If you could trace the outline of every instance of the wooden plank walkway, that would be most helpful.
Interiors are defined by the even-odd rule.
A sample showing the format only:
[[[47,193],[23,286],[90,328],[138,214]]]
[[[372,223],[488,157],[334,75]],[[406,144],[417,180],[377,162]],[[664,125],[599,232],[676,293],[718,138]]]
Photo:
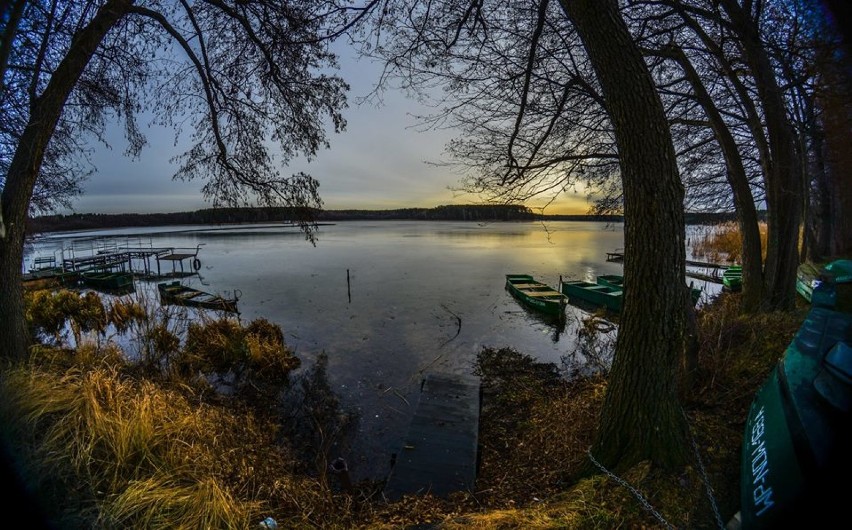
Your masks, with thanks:
[[[725,270],[731,266],[730,264],[726,264],[706,262],[691,260],[686,260],[686,265],[701,267],[717,269]]]
[[[624,252],[620,251],[616,251],[614,252],[606,252],[606,261],[611,262],[624,262]]]
[[[399,500],[403,495],[428,494],[441,497],[457,491],[473,490],[477,469],[480,402],[480,381],[476,377],[434,373],[427,375],[423,382],[420,400],[401,449],[384,489],[384,496],[391,501]]]

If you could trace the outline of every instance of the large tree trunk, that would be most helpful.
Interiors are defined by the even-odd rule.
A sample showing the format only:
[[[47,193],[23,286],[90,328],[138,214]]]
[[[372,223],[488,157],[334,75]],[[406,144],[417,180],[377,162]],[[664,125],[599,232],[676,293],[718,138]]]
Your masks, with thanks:
[[[832,198],[829,191],[828,169],[826,164],[825,135],[821,125],[816,119],[815,114],[814,101],[809,101],[806,109],[808,124],[811,158],[808,162],[808,171],[803,183],[803,195],[804,245],[802,261],[820,262],[826,257],[830,255],[830,241],[833,230],[833,219],[830,214],[830,209]]]
[[[852,128],[852,106],[847,90],[825,89],[823,97],[818,104],[822,107],[826,169],[825,180],[821,183],[824,187],[824,208],[821,213],[822,224],[825,225],[826,253],[829,257],[842,256],[847,257],[852,255],[852,184],[852,152],[849,148],[849,132]],[[836,87],[844,87],[843,83],[846,79],[836,78],[828,81]]]
[[[776,80],[773,69],[762,43],[757,25],[750,15],[735,0],[723,0],[722,4],[739,36],[746,60],[753,74],[758,95],[763,108],[771,160],[766,170],[768,229],[767,255],[764,273],[764,307],[768,310],[786,310],[792,308],[795,300],[795,281],[799,258],[799,230],[801,222],[801,186],[800,159],[794,130],[787,116],[783,93]]]
[[[89,24],[77,33],[66,55],[54,72],[44,91],[33,103],[29,121],[21,136],[10,166],[0,200],[0,211],[5,227],[5,235],[0,235],[0,321],[0,338],[4,348],[0,355],[6,358],[23,359],[27,354],[28,338],[23,308],[21,268],[25,235],[25,223],[34,186],[44,158],[45,151],[67,100],[89,61],[107,33],[126,12],[133,0],[111,0],[100,8]]]
[[[593,453],[605,465],[616,470],[622,470],[646,459],[671,470],[687,462],[686,424],[677,396],[677,374],[685,344],[686,299],[683,191],[667,120],[649,71],[620,14],[616,0],[561,0],[562,8],[576,26],[597,75],[614,129],[619,153],[625,204],[625,260],[624,267],[626,290],[618,341]]]

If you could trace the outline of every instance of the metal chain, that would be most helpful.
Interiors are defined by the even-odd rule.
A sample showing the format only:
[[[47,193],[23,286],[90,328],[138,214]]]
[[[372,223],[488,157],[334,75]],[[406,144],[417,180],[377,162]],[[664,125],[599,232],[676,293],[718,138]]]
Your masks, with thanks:
[[[706,494],[710,503],[717,525],[720,530],[725,530],[726,527],[722,520],[722,518],[715,500],[713,489],[705,470],[696,441],[692,434],[692,430],[685,412],[681,407],[681,411],[687,424],[690,440],[697,462],[700,475],[705,485]]]
[[[640,492],[625,480],[610,471],[595,459],[590,450],[587,450],[587,454],[592,462],[605,474],[619,484],[629,490],[642,506],[647,511],[653,515],[667,530],[675,530],[675,527],[668,523],[664,518],[649,502]]]
[[[684,410],[680,408],[687,425],[687,430],[697,463],[699,472],[702,480],[704,482],[706,494],[711,506],[717,526],[721,530],[725,530],[726,527],[722,520],[714,495],[713,489],[705,470],[698,446],[693,435],[689,420]],[[622,478],[616,475],[610,471],[595,459],[590,450],[586,450],[588,455],[593,464],[609,477],[630,491],[643,507],[647,511],[653,515],[667,529],[674,530],[674,527],[668,523],[658,511],[656,511],[646,498],[635,488]]]

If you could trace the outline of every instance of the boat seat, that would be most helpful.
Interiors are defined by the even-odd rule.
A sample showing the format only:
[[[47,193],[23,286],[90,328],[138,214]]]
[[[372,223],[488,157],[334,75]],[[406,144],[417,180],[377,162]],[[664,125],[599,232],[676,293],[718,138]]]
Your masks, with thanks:
[[[521,289],[525,289],[541,287],[545,287],[545,286],[541,284],[531,283],[526,283],[522,284],[511,284],[515,287]]]
[[[560,297],[564,295],[556,291],[542,291],[540,292],[525,292],[526,295],[536,297],[543,297],[558,296]]]

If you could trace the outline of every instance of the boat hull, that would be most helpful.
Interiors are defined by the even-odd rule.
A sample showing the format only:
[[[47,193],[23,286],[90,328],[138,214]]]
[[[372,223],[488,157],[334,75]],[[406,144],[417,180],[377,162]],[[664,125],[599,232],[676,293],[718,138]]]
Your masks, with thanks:
[[[543,283],[536,281],[531,275],[509,274],[506,278],[506,288],[514,297],[525,305],[543,314],[560,317],[564,315],[564,311],[568,301],[567,297]]]
[[[722,275],[722,279],[724,287],[733,292],[739,292],[742,288],[742,266],[733,266],[726,268]]]
[[[595,282],[599,285],[606,286],[622,290],[624,289],[624,280],[622,275],[598,275]],[[693,305],[697,304],[700,298],[702,290],[699,288],[692,287],[693,283],[690,283],[690,292]],[[619,304],[619,311],[620,309],[620,302]]]
[[[811,265],[806,263],[800,265],[797,270],[796,283],[796,290],[808,303],[812,303],[812,298],[814,285],[814,281],[818,279],[820,273]]]
[[[121,291],[133,288],[134,283],[132,273],[126,272],[98,273],[99,272],[89,272],[80,274],[80,280],[84,286],[99,290],[114,291]]]
[[[599,275],[596,279],[597,284],[611,287],[616,288],[623,289],[624,280],[622,275]]]
[[[229,299],[225,298],[188,287],[183,285],[179,282],[157,284],[161,303],[181,306],[207,309],[238,313],[237,302],[237,298]]]
[[[610,310],[616,312],[620,312],[622,307],[623,297],[623,289],[601,284],[594,284],[582,281],[570,281],[561,283],[561,292],[572,299],[581,300],[597,307],[605,307]]]
[[[848,419],[852,408],[852,372],[852,347],[848,342],[852,326],[852,314],[837,311],[824,307],[814,307],[773,371],[755,396],[750,408],[744,432],[741,465],[741,507],[742,527],[753,529],[822,527],[815,520],[846,512],[844,488],[835,486],[848,479],[852,464],[849,448],[852,443]]]

